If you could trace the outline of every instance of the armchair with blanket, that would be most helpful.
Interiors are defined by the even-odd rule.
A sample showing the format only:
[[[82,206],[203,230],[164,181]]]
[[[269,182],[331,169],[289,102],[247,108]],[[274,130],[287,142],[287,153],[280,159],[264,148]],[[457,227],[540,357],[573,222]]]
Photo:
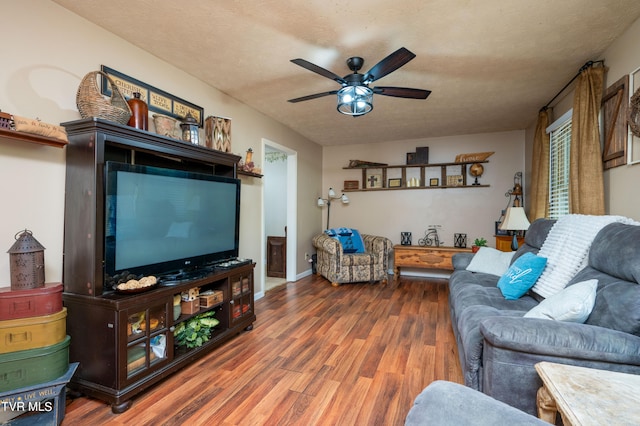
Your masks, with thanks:
[[[325,277],[334,286],[338,286],[343,283],[366,282],[382,281],[383,285],[388,279],[388,258],[392,248],[392,241],[385,237],[361,234],[356,230],[348,228],[339,228],[332,230],[328,230],[314,237],[312,241],[314,246],[317,250],[317,274]]]

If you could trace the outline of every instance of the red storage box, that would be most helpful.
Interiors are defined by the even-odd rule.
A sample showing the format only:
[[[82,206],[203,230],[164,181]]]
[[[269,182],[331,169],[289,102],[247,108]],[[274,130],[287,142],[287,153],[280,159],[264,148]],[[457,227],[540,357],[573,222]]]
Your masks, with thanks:
[[[15,290],[11,291],[10,287],[0,288],[0,320],[9,320],[14,319],[48,315],[60,312],[62,309],[62,299],[63,285],[60,283],[47,283],[44,287],[21,290]]]

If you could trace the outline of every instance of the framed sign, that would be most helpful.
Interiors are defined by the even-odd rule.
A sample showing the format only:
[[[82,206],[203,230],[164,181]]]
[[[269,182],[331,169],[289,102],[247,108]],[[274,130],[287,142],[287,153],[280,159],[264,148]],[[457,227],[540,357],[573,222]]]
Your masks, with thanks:
[[[127,99],[132,98],[135,91],[141,93],[141,99],[147,103],[149,111],[151,111],[170,116],[179,120],[183,120],[189,112],[197,121],[199,127],[203,127],[204,119],[204,109],[196,105],[124,74],[106,66],[102,65],[100,70],[109,75]],[[101,93],[107,96],[111,96],[111,91],[104,77],[101,83]]]
[[[388,179],[388,186],[389,188],[400,187],[402,186],[402,179],[398,178],[392,178]]]

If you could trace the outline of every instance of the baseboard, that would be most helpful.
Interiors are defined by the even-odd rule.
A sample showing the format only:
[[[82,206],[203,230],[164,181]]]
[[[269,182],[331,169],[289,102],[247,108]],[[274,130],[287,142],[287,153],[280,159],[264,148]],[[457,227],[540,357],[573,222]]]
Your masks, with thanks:
[[[312,275],[312,269],[307,269],[309,270],[304,271],[301,273],[296,275],[296,281],[308,276]]]

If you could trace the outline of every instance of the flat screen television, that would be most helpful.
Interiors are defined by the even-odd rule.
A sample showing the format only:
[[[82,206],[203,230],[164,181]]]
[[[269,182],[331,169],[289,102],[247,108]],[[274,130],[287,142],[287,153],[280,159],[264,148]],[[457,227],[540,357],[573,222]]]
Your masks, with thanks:
[[[239,246],[240,180],[232,178],[170,169],[113,162],[107,162],[105,168],[105,288],[109,279],[124,274],[161,276],[185,270],[189,271],[237,257]]]

